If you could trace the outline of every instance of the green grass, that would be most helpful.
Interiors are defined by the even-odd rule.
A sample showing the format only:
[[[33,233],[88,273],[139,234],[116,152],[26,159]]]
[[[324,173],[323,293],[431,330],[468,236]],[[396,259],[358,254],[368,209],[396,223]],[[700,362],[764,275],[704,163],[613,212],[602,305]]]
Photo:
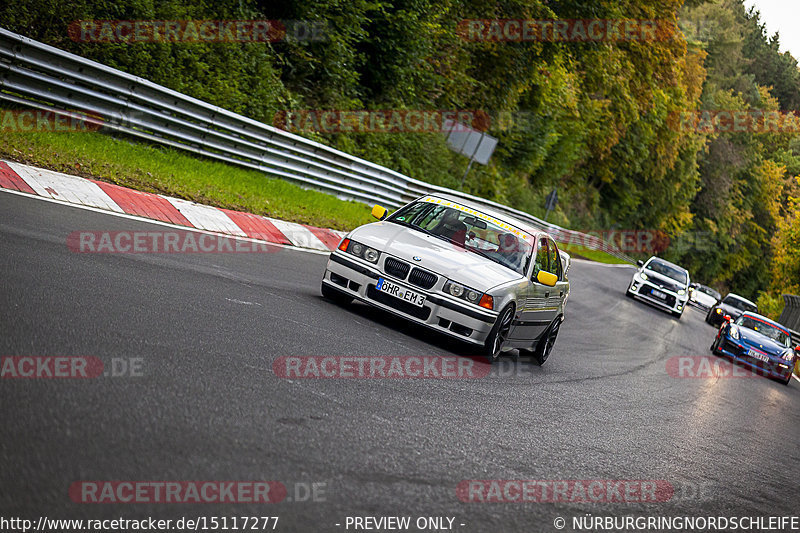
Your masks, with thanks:
[[[278,219],[343,230],[349,230],[371,221],[370,206],[356,202],[344,201],[318,191],[306,190],[292,183],[254,171],[194,156],[175,149],[136,143],[95,132],[23,132],[0,128],[0,157],[69,174],[87,177],[143,191],[163,194],[204,204],[273,217]],[[623,260],[602,252],[570,244],[563,249],[573,256],[608,264],[625,264]]]
[[[259,172],[192,156],[185,152],[146,144],[137,144],[95,132],[23,132],[0,128],[0,157],[69,174],[87,177],[144,191],[163,194],[205,204],[263,215],[284,220],[343,230],[349,230],[372,220],[369,205],[340,199],[317,191],[306,190],[282,179],[271,178]]]
[[[611,255],[605,252],[593,250],[579,245],[566,245],[561,249],[569,254],[573,257],[576,257],[607,264],[629,264],[631,263]]]

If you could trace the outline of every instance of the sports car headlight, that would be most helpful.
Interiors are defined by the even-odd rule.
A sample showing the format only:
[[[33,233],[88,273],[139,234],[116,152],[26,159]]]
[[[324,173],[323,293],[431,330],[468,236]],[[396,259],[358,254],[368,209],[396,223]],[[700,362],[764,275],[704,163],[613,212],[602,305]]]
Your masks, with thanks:
[[[720,308],[716,308],[715,311],[716,314],[720,315],[722,314],[722,310]]]
[[[372,263],[377,263],[380,253],[376,250],[357,242],[346,239],[340,244],[339,249]]]
[[[794,360],[794,355],[793,350],[789,349],[782,355],[782,359],[783,359],[790,362]]]
[[[683,295],[687,292],[683,289],[681,289],[677,291],[677,294],[679,295]]]
[[[448,279],[443,288],[444,292],[453,296],[466,300],[470,303],[477,304],[482,300],[483,294],[468,287],[459,284]]]
[[[648,279],[648,276],[644,273],[642,272],[638,275],[640,275],[641,279],[646,280]]]
[[[729,330],[729,334],[733,339],[738,340],[740,339],[740,335],[739,328],[735,325],[731,324]]]

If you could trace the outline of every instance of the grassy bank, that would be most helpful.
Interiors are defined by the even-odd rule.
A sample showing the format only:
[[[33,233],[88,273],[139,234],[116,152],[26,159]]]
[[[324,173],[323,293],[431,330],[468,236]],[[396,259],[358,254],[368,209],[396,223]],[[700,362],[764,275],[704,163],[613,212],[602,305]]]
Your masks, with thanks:
[[[344,230],[348,230],[370,221],[370,206],[360,203],[340,200],[333,196],[304,189],[285,180],[267,177],[262,173],[192,156],[173,149],[133,143],[95,132],[23,132],[0,129],[0,157],[69,174],[92,178],[144,191],[158,193],[225,208],[259,214],[285,220]]]
[[[23,132],[0,129],[0,157],[73,175],[78,175],[144,191],[158,193],[225,208],[259,214],[280,219],[343,230],[348,230],[371,221],[370,206],[356,202],[342,201],[330,195],[305,189],[281,179],[268,177],[261,173],[193,156],[175,149],[131,142],[95,132]],[[625,263],[611,255],[572,244],[564,249],[571,255],[604,263]]]
[[[568,253],[573,257],[585,259],[608,264],[631,264],[626,261],[618,258],[602,251],[591,250],[591,249],[576,245],[564,245],[559,248]]]

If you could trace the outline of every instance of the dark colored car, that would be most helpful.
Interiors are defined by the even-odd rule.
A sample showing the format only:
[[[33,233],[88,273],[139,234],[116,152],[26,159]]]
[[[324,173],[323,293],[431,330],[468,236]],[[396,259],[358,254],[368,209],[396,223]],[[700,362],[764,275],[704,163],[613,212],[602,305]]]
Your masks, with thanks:
[[[788,385],[791,380],[798,348],[793,348],[789,331],[779,324],[765,317],[749,312],[745,312],[734,320],[723,319],[723,323],[710,350],[716,355],[724,355],[755,370],[758,374],[779,380]]]
[[[720,302],[710,308],[705,318],[706,322],[717,327],[724,322],[725,315],[728,315],[734,319],[738,318],[742,313],[746,312],[757,313],[758,309],[756,304],[736,294],[730,293]]]

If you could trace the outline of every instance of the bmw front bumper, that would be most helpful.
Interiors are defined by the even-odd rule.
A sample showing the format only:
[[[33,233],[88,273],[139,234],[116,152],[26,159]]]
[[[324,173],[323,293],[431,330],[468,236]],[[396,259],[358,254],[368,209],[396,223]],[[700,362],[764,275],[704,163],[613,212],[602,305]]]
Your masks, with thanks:
[[[432,290],[425,290],[403,280],[399,280],[380,271],[377,265],[370,264],[334,251],[330,256],[322,281],[324,285],[345,295],[468,343],[483,345],[497,318],[498,312],[469,305],[441,292],[441,288],[447,279],[440,275]],[[377,290],[376,286],[380,277],[406,289],[425,296],[425,301],[421,307]]]

